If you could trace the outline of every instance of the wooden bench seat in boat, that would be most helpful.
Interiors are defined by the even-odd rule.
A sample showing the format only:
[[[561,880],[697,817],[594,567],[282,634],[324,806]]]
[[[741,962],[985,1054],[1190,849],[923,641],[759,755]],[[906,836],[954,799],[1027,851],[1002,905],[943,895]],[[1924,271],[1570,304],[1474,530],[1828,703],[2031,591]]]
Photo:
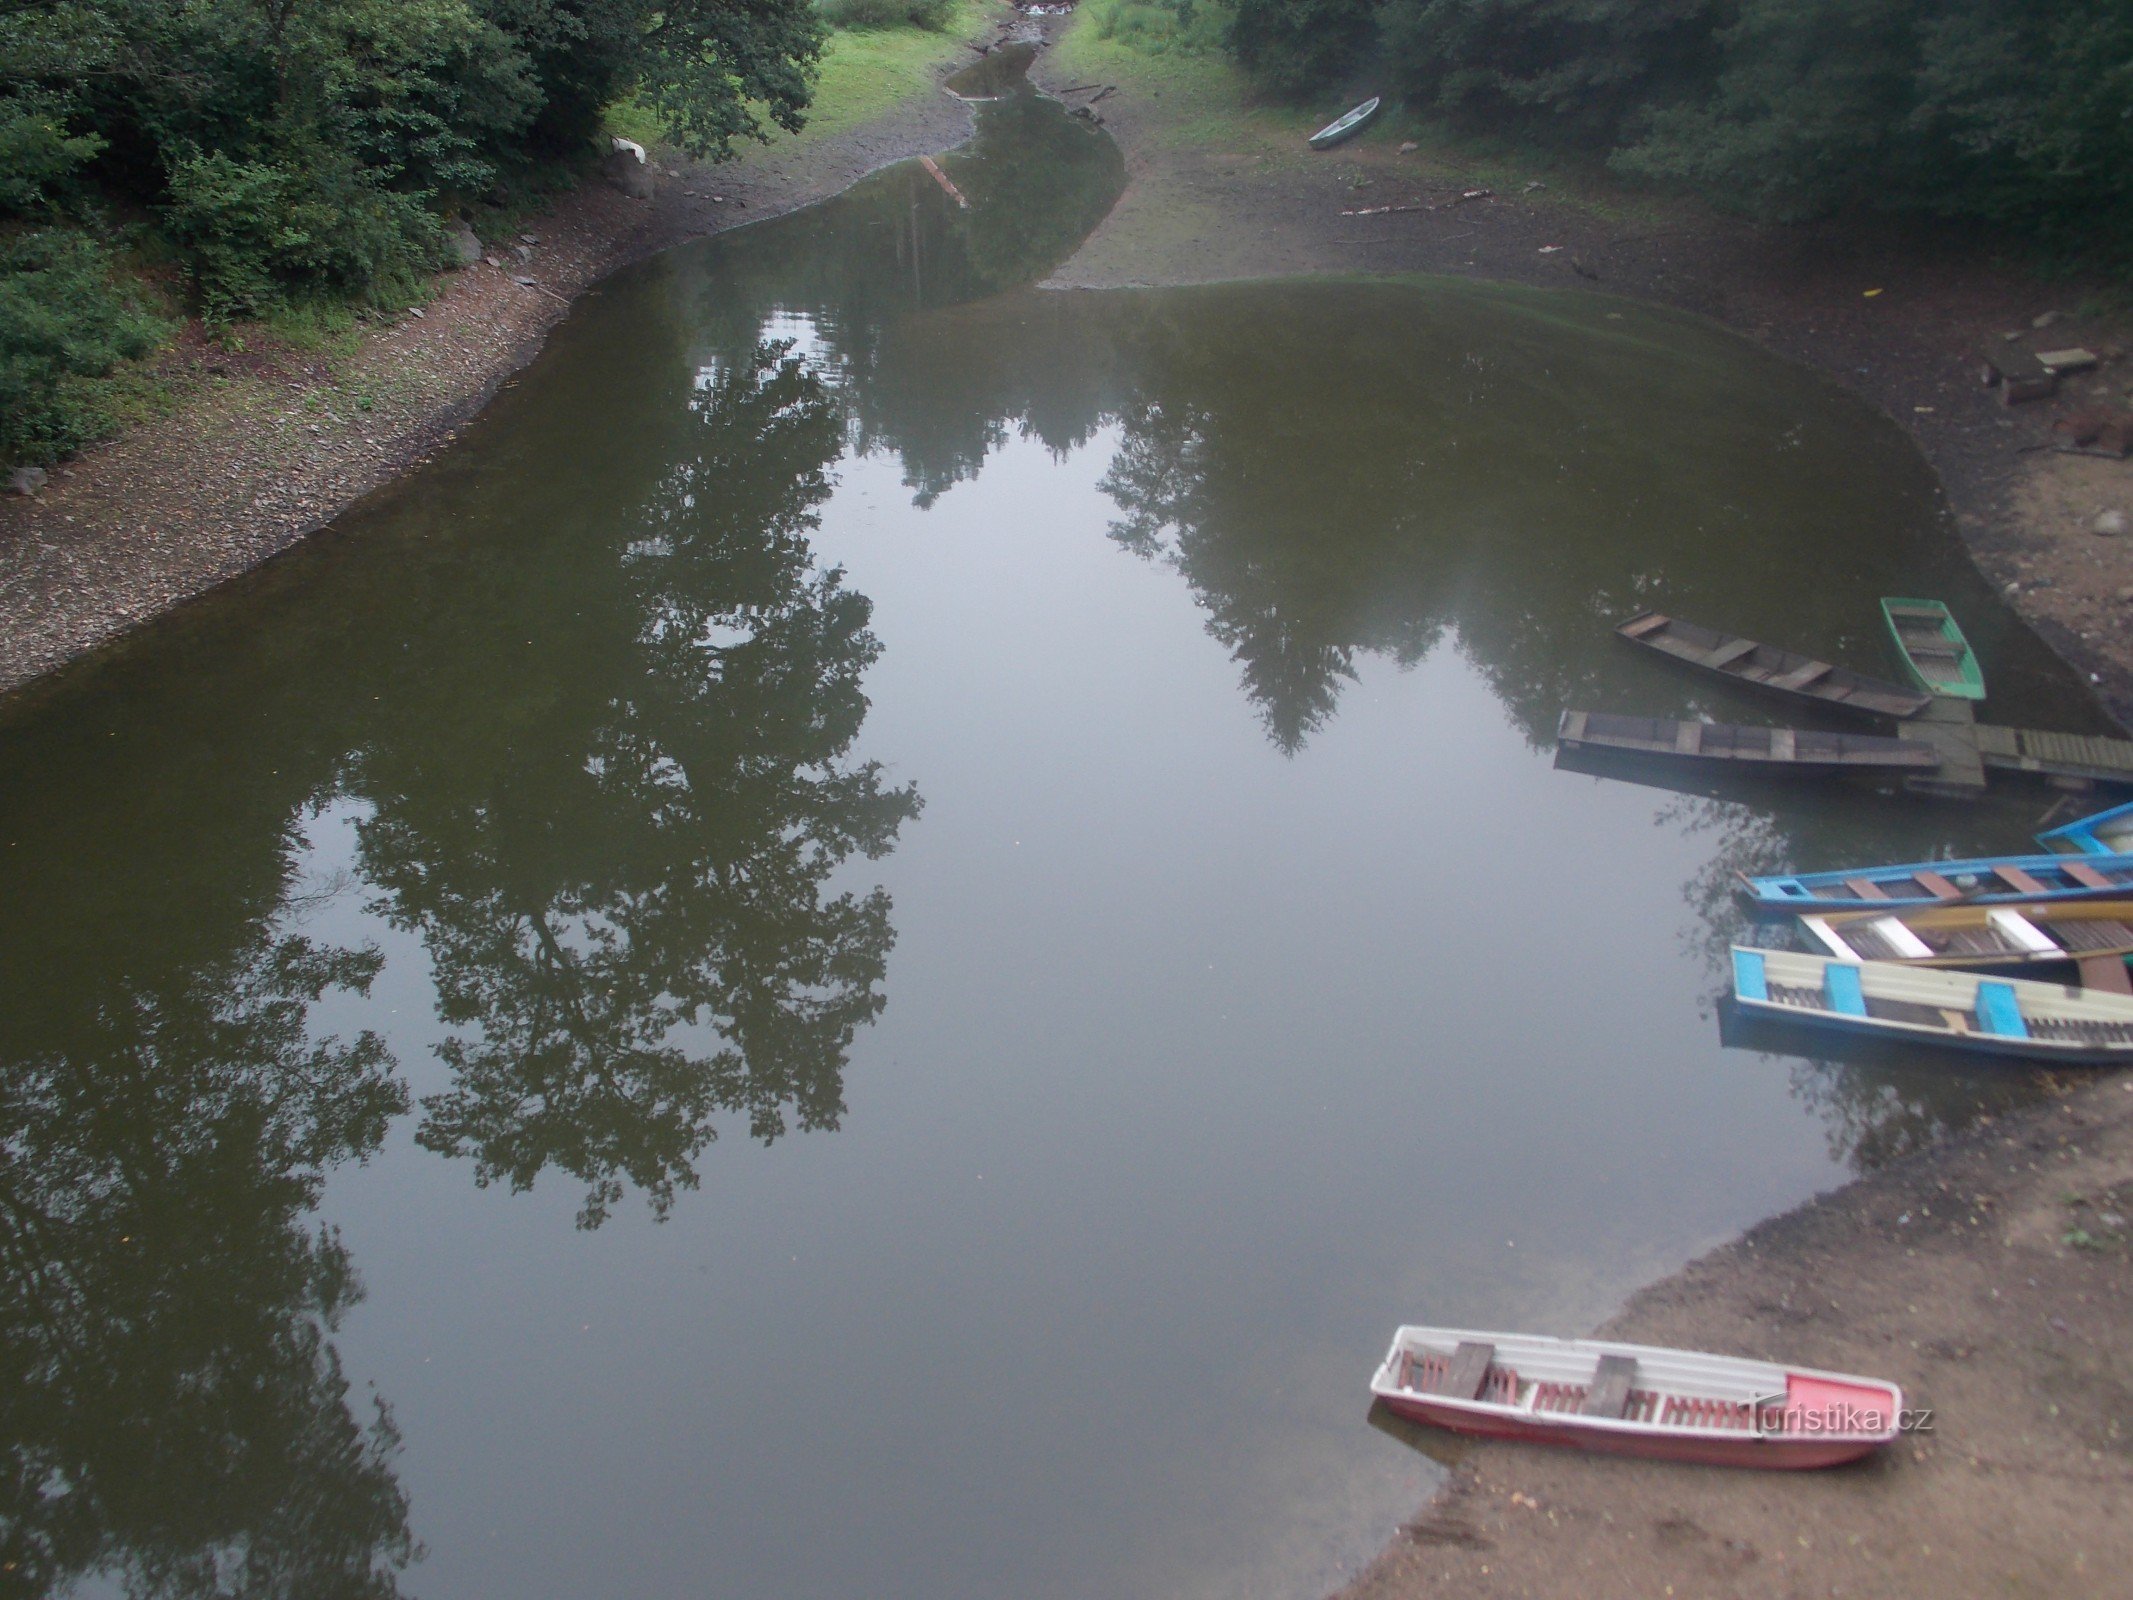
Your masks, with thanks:
[[[1457,1345],[1448,1370],[1434,1391],[1451,1398],[1470,1401],[1478,1399],[1481,1395],[1494,1359],[1494,1346],[1487,1343],[1467,1341]]]
[[[1601,1357],[1597,1363],[1594,1378],[1581,1409],[1583,1415],[1602,1418],[1621,1419],[1627,1408],[1637,1365],[1632,1357],[1609,1354]]]

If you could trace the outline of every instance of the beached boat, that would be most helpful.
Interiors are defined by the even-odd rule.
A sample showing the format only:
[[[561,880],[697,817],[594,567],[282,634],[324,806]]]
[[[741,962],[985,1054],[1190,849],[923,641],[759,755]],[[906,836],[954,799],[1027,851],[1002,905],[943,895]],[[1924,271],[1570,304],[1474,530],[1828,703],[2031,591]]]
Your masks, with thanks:
[[[1919,965],[1976,968],[2019,968],[2074,963],[2084,985],[2133,994],[2125,959],[2133,953],[2133,899],[2029,903],[2021,905],[1956,904],[1900,911],[1802,915],[1801,928],[1838,959],[1892,961]]]
[[[2133,1062],[2133,996],[2007,977],[1877,961],[1846,962],[1822,956],[1735,946],[1733,952],[1734,1001],[1747,1012],[1828,1030],[2055,1064],[2121,1064]]]
[[[1818,703],[1900,719],[1914,716],[1931,703],[1931,695],[1800,654],[1725,633],[1657,612],[1646,612],[1616,628],[1622,638],[1696,666],[1715,671],[1743,684]]]
[[[1931,746],[1919,741],[1778,727],[1757,727],[1568,710],[1561,715],[1557,735],[1559,751],[1596,752],[1680,761],[1715,768],[1778,775],[1887,771],[1917,771],[1937,768],[1941,758]]]
[[[2133,853],[2133,803],[2127,803],[2037,834],[2036,841],[2047,849],[2059,853],[2101,855]]]
[[[1985,699],[1984,677],[1975,655],[1947,607],[1937,600],[1894,597],[1881,600],[1881,608],[1893,643],[1911,677],[1931,694],[1969,700]]]
[[[1989,905],[2133,897],[2133,854],[2090,857],[2043,855],[1938,861],[1789,875],[1741,875],[1742,893],[1758,910],[1773,913],[1859,910],[1874,906],[1885,910],[1965,902]]]
[[[1310,136],[1309,143],[1313,149],[1329,149],[1351,137],[1376,115],[1381,105],[1381,97],[1372,97]]]
[[[1464,1433],[1705,1464],[1779,1468],[1823,1467],[1857,1459],[1895,1439],[1903,1409],[1901,1389],[1885,1381],[1718,1355],[1614,1342],[1406,1325],[1399,1329],[1370,1386],[1380,1402],[1402,1417]]]

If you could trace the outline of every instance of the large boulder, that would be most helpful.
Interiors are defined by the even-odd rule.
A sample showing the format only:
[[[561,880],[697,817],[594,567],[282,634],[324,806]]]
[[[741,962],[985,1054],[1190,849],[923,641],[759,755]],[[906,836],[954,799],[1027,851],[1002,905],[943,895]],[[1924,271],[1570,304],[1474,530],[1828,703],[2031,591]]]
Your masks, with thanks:
[[[469,267],[479,263],[483,256],[483,244],[466,221],[457,219],[447,230],[447,237],[454,264],[460,267]]]

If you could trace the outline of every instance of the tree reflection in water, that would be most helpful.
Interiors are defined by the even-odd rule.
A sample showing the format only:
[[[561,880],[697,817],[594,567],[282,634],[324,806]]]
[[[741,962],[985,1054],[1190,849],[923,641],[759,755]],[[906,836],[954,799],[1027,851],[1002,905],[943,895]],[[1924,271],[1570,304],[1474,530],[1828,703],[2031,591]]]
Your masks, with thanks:
[[[403,769],[387,744],[361,763],[353,785],[373,810],[359,828],[362,867],[393,923],[418,932],[430,955],[450,1086],[422,1100],[421,1144],[472,1161],[478,1181],[525,1189],[551,1165],[586,1185],[580,1225],[597,1226],[632,1186],[664,1215],[726,1112],[742,1114],[754,1139],[838,1126],[843,1070],[855,1031],[879,1013],[891,930],[886,892],[827,894],[828,877],[855,852],[879,858],[921,805],[913,788],[885,785],[879,764],[846,762],[867,708],[860,678],[878,654],[867,600],[815,565],[809,540],[845,433],[835,396],[784,342],[763,342],[744,361],[711,369],[686,406],[691,434],[637,524],[569,589],[578,651],[524,671],[568,673],[587,649],[611,666],[594,694],[557,682],[537,737],[492,748],[485,759]]]
[[[329,990],[364,992],[381,965],[376,951],[330,949],[254,925],[214,961],[139,970],[85,994],[77,971],[67,1006],[15,1005],[0,1024],[0,1443],[5,1459],[0,1545],[4,1593],[46,1594],[98,1575],[138,1596],[389,1597],[414,1550],[406,1500],[390,1465],[399,1441],[382,1401],[360,1414],[328,1337],[361,1289],[340,1240],[309,1217],[329,1169],[375,1151],[408,1098],[378,1037],[312,1039],[309,1014]]]

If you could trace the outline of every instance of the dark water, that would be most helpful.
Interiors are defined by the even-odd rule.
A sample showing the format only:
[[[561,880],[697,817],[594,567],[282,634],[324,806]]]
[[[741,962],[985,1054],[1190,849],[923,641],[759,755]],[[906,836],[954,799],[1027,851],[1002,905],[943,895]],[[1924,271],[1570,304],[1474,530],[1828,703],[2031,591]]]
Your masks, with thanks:
[[[1822,382],[1688,320],[1604,300],[1430,282],[1313,282],[1094,295],[1015,290],[1064,258],[1122,182],[1109,141],[1026,96],[985,107],[978,143],[945,163],[972,210],[908,167],[827,206],[662,258],[594,296],[458,450],[340,531],[12,708],[0,724],[1,1592],[491,1596],[1297,1596],[1322,1591],[1412,1510],[1435,1469],[1363,1423],[1369,1367],[1400,1318],[1579,1331],[1630,1288],[1727,1233],[2004,1100],[2020,1080],[1905,1060],[1826,1063],[1721,1049],[1711,1011],[1731,868],[2014,846],[2040,801],[1943,810],[1864,793],[1756,791],[1705,801],[1551,771],[1548,742],[1561,705],[1764,714],[1613,641],[1608,625],[1646,603],[1876,668],[1876,595],[1943,595],[1980,647],[2004,721],[2092,716],[2069,679],[1984,591],[1946,534],[1927,474],[1895,430]]]

